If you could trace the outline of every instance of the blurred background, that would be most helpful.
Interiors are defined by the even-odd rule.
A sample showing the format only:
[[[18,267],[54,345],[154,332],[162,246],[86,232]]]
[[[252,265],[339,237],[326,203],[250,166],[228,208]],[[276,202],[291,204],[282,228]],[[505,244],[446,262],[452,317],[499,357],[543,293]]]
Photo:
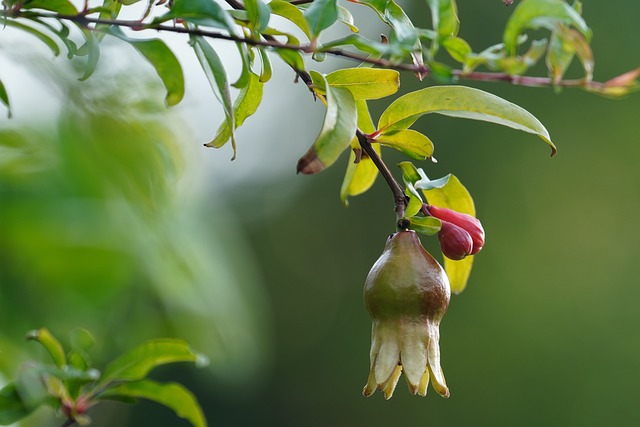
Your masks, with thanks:
[[[369,368],[370,321],[362,303],[362,284],[396,223],[390,193],[380,178],[372,190],[343,207],[338,195],[347,158],[317,176],[295,176],[295,162],[310,146],[321,126],[323,109],[285,66],[277,66],[259,111],[239,130],[238,159],[231,163],[231,147],[215,150],[201,147],[215,132],[222,114],[184,38],[167,39],[178,53],[187,77],[187,94],[182,104],[168,110],[163,106],[163,90],[152,69],[127,46],[106,38],[97,73],[83,83],[65,58],[52,59],[49,51],[10,29],[0,32],[0,75],[13,102],[13,119],[0,115],[0,383],[15,376],[24,360],[45,358],[36,346],[22,339],[28,330],[45,326],[64,339],[76,327],[88,328],[96,337],[95,362],[98,367],[126,349],[150,337],[183,337],[212,360],[208,369],[176,366],[154,371],[155,379],[181,381],[195,392],[212,426],[367,426],[426,424],[433,426],[564,426],[639,425],[637,382],[640,378],[639,289],[640,179],[640,94],[615,101],[575,90],[538,89],[466,82],[523,106],[545,123],[560,151],[552,160],[547,146],[534,136],[484,123],[428,115],[415,125],[434,141],[439,162],[419,164],[432,179],[453,172],[470,190],[487,234],[487,245],[478,257],[466,292],[454,297],[441,326],[442,364],[452,396],[446,401],[431,390],[425,400],[409,394],[402,379],[392,400],[384,401],[381,392],[366,400],[361,394]],[[584,1],[584,17],[594,32],[595,78],[602,81],[640,65],[639,2],[615,0],[604,2]],[[498,41],[511,9],[494,2],[458,2],[462,36],[478,51]],[[121,404],[99,406],[92,413],[96,426],[187,426],[185,422],[160,405],[144,402],[132,407]],[[25,426],[60,425],[45,408],[25,422]],[[235,46],[215,43],[230,70],[237,68]],[[429,85],[404,73],[402,92]],[[430,18],[416,1],[416,26],[427,27]],[[358,22],[375,21],[368,9],[351,7]],[[329,60],[317,67],[324,71],[355,64]],[[388,151],[385,156],[390,166],[404,159]],[[377,117],[388,101],[374,103],[372,113]],[[425,247],[436,249],[436,239],[422,238]],[[383,28],[360,28],[370,36]],[[577,66],[568,76],[580,77]]]

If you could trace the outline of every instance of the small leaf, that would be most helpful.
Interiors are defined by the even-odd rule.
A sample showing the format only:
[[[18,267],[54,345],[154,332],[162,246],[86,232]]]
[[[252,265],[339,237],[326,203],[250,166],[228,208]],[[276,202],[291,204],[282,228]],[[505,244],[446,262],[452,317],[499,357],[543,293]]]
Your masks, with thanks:
[[[29,415],[35,408],[30,408],[25,405],[18,392],[15,384],[11,383],[0,389],[0,425],[10,425]]]
[[[326,29],[338,20],[337,0],[314,0],[304,13],[304,16],[308,24],[313,39],[316,39],[322,31]]]
[[[410,229],[414,230],[417,232],[427,235],[433,235],[437,234],[440,230],[442,225],[441,221],[437,218],[431,216],[425,217],[418,217],[415,216],[408,218],[410,223]]]
[[[12,118],[12,114],[10,102],[8,95],[8,94],[2,80],[0,80],[0,102],[6,106],[7,108],[7,112],[8,118]]]
[[[471,54],[472,50],[470,46],[464,39],[457,37],[448,37],[442,41],[442,45],[453,59],[461,63],[465,63],[467,56]]]
[[[156,72],[161,79],[167,91],[165,100],[168,106],[173,106],[180,102],[184,95],[184,76],[179,62],[173,53],[161,39],[134,39],[127,36],[117,27],[111,27],[108,33],[127,42],[137,50],[154,68]]]
[[[273,73],[272,66],[269,56],[267,52],[264,48],[260,47],[258,49],[260,56],[262,65],[262,69],[260,75],[260,83],[264,83],[268,82],[271,78]]]
[[[249,84],[241,90],[234,103],[234,111],[235,123],[236,129],[242,125],[246,118],[254,114],[261,102],[263,91],[263,84],[255,73],[251,73]],[[222,147],[231,137],[231,128],[226,120],[219,127],[213,140],[205,145],[209,147],[218,148]]]
[[[413,158],[419,160],[423,160],[433,155],[434,147],[432,141],[427,137],[421,133],[414,130],[399,130],[399,131],[382,134],[375,141],[379,143],[390,147],[400,151]]]
[[[267,5],[270,7],[273,14],[280,16],[297,25],[310,40],[312,36],[308,24],[302,12],[295,6],[287,2],[280,0],[273,0]]]
[[[354,18],[349,10],[342,6],[338,5],[338,20],[348,26],[351,31],[355,33],[359,33],[359,29],[354,25]]]
[[[416,215],[421,211],[423,204],[423,200],[419,194],[411,184],[407,184],[405,191],[405,195],[409,197],[409,201],[407,204],[404,215],[404,218],[410,218]]]
[[[82,30],[83,35],[86,41],[84,46],[80,49],[86,50],[87,54],[87,60],[85,66],[85,71],[83,75],[79,78],[80,81],[84,81],[90,77],[94,72],[97,66],[100,56],[100,46],[96,37],[95,33],[89,30]]]
[[[360,100],[377,99],[391,95],[397,92],[400,84],[399,73],[394,70],[390,70],[370,68],[351,68],[347,69],[343,69],[330,73],[325,77],[330,86],[348,89],[352,94],[355,100]]]
[[[209,0],[174,0],[172,7],[168,13],[157,18],[153,22],[154,24],[169,21],[167,20],[179,19],[199,25],[223,29],[227,30],[233,34],[237,33],[234,21],[229,12],[220,6],[217,2]]]
[[[434,188],[423,192],[429,204],[436,206],[451,209],[463,213],[475,216],[475,208],[472,197],[456,176],[451,175],[448,180],[447,184],[439,188]],[[466,258],[456,261],[444,257],[444,264],[445,270],[448,276],[452,292],[458,294],[462,292],[465,288],[472,268],[474,256],[467,256]]]
[[[427,0],[428,5],[430,6],[433,26],[433,28],[441,38],[456,36],[459,28],[459,22],[455,0]]]
[[[177,339],[156,339],[145,342],[119,357],[108,365],[104,372],[101,382],[102,385],[115,382],[128,381],[137,381],[145,378],[149,371],[156,367],[164,364],[180,362],[193,362],[200,363],[204,360],[202,355],[195,353],[185,341]]]
[[[351,92],[344,88],[334,87],[327,84],[325,77],[315,72],[311,72],[314,82],[319,82],[326,94],[327,109],[322,129],[314,144],[304,156],[298,161],[297,172],[305,174],[314,174],[332,165],[344,150],[348,147],[355,134],[357,127],[357,115],[355,101]]]
[[[17,28],[30,34],[36,37],[50,48],[55,57],[60,54],[60,49],[57,43],[50,37],[32,27],[23,24],[14,20],[4,19],[2,22],[2,26],[7,26]]]
[[[63,346],[53,335],[47,328],[42,328],[28,332],[26,338],[30,340],[36,341],[42,345],[49,354],[55,365],[59,368],[63,368],[67,363]]]
[[[598,86],[587,86],[587,90],[606,96],[617,97],[626,95],[632,92],[639,91],[640,89],[640,81],[637,80],[640,78],[640,67],[624,73],[609,80],[603,84]]]
[[[225,123],[229,131],[229,135],[231,139],[234,153],[233,159],[236,155],[235,128],[236,128],[233,108],[228,80],[222,61],[211,45],[201,36],[191,36],[191,42],[199,62],[204,72],[215,95],[222,104],[225,115]]]
[[[72,3],[68,0],[33,0],[25,2],[23,9],[41,9],[59,13],[59,14],[70,15],[77,15],[78,11]]]
[[[340,197],[344,205],[348,207],[348,197],[359,195],[369,190],[375,181],[378,174],[378,170],[370,157],[366,155],[360,146],[357,137],[354,137],[351,143],[351,148],[350,155],[340,192]],[[373,133],[375,129],[365,100],[359,100],[355,102],[358,116],[357,121],[358,129],[366,133]],[[356,156],[354,150],[360,150],[361,156],[360,161],[355,164]],[[380,145],[373,145],[373,148],[381,158]]]
[[[416,30],[413,24],[402,8],[392,0],[358,0],[357,3],[365,5],[371,8],[378,14],[379,18],[394,30],[394,37],[397,42],[402,45],[407,45],[415,48],[421,50],[418,40]]]
[[[577,54],[583,66],[585,73],[585,81],[591,81],[593,75],[594,63],[593,54],[590,45],[580,33],[563,25],[559,25],[553,33],[546,60],[552,78],[555,83],[559,82],[573,59],[574,55]]]
[[[130,383],[121,384],[108,390],[102,397],[107,398],[142,398],[157,402],[173,410],[179,417],[188,420],[194,427],[207,427],[207,422],[202,410],[195,397],[190,391],[180,384],[176,383],[159,383],[149,380],[143,380]]]
[[[395,43],[388,44],[374,41],[357,34],[352,34],[340,39],[333,40],[322,45],[319,51],[327,51],[336,47],[345,46],[353,46],[362,51],[378,57],[387,56],[402,57],[411,52],[404,46],[402,46]]]
[[[505,45],[507,54],[511,56],[515,56],[518,38],[526,29],[533,29],[544,28],[553,31],[559,23],[574,27],[583,34],[587,41],[591,38],[591,31],[588,27],[578,11],[575,10],[569,5],[562,0],[524,0],[520,2],[507,22],[503,36],[503,40]]]
[[[524,109],[497,96],[477,89],[463,86],[438,86],[423,89],[404,95],[392,103],[381,115],[378,126],[378,131],[384,134],[408,128],[420,117],[425,114],[434,113],[450,116],[490,122],[520,130],[537,135],[545,141],[552,149],[552,156],[557,150],[552,142],[547,130],[534,116]]]

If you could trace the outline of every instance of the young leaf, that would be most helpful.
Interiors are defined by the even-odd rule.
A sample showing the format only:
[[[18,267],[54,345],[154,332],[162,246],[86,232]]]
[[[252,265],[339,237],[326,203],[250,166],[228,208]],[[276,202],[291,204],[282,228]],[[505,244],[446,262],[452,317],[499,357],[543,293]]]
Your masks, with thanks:
[[[199,25],[223,29],[228,31],[233,34],[237,33],[234,21],[229,12],[220,6],[217,2],[209,0],[174,0],[172,7],[168,13],[157,18],[153,22],[154,24],[169,21],[167,20],[179,19]]]
[[[96,37],[95,33],[89,30],[82,30],[83,35],[85,38],[85,44],[82,48],[87,54],[87,60],[85,66],[85,71],[83,75],[79,78],[80,81],[84,81],[90,77],[94,72],[98,63],[100,55],[100,46]]]
[[[348,207],[348,197],[362,194],[371,188],[378,174],[378,170],[371,158],[364,153],[361,148],[356,136],[351,142],[351,147],[350,156],[340,192],[340,198],[344,205]],[[356,102],[357,116],[358,114],[357,123],[358,129],[365,133],[373,133],[375,129],[365,100],[357,100]],[[381,158],[380,145],[373,145],[373,148]],[[355,163],[356,158],[355,151],[359,150],[361,156],[359,162]]]
[[[552,142],[546,129],[534,116],[524,109],[495,95],[473,88],[461,86],[439,86],[430,87],[407,94],[394,101],[381,115],[378,125],[379,133],[386,134],[398,130],[406,129],[424,114],[435,113],[450,116],[484,121],[498,124],[537,135],[545,141],[552,149],[552,156],[556,151],[556,147]]]
[[[100,384],[104,385],[109,383],[125,381],[137,381],[145,378],[149,371],[158,366],[165,364],[179,362],[194,362],[199,363],[203,360],[203,356],[194,352],[185,341],[177,339],[154,339],[146,342],[134,348],[110,363],[105,370]]]
[[[394,132],[386,133],[379,136],[376,140],[379,143],[390,147],[400,151],[413,158],[419,160],[423,160],[432,156],[433,155],[434,147],[432,141],[427,137],[421,133],[414,130],[400,130]]]
[[[357,33],[360,31],[354,24],[354,18],[349,10],[342,6],[338,5],[338,20],[348,26],[352,32]]]
[[[263,91],[263,84],[255,73],[251,73],[249,84],[242,88],[234,103],[233,108],[236,128],[240,127],[246,118],[254,114],[261,102]],[[226,120],[219,127],[213,140],[205,145],[209,147],[220,148],[232,137],[231,128]]]
[[[0,389],[0,425],[10,425],[29,415],[35,408],[31,408],[27,407],[21,398],[16,388],[15,384],[11,383]]]
[[[455,210],[455,211],[475,216],[475,209],[473,201],[468,191],[454,175],[451,175],[446,184],[440,188],[435,188],[428,190],[422,190],[429,204],[436,206]],[[452,292],[458,294],[462,292],[465,288],[472,268],[474,256],[468,256],[461,260],[455,261],[444,256],[444,264],[445,270],[448,276]]]
[[[157,402],[173,410],[179,417],[188,420],[194,427],[207,427],[207,422],[202,410],[195,397],[190,391],[180,384],[174,383],[159,383],[149,380],[144,380],[122,384],[109,389],[101,396],[104,398],[116,399],[121,398],[142,398]]]
[[[327,75],[326,79],[330,86],[348,89],[352,94],[355,100],[379,99],[394,94],[398,90],[400,83],[398,71],[392,70],[369,68],[350,68],[338,70]]]
[[[338,20],[337,0],[315,0],[307,9],[304,13],[304,16],[309,26],[310,32],[312,36],[312,39],[316,39],[322,31],[326,29]]]
[[[546,60],[548,69],[555,84],[559,82],[573,59],[574,55],[577,54],[582,63],[585,74],[585,80],[589,82],[592,78],[594,65],[593,54],[590,45],[580,33],[564,25],[559,25],[553,33],[548,51]]]
[[[59,14],[72,15],[77,15],[78,11],[72,3],[68,0],[32,0],[24,3],[23,9],[41,9],[59,13]]]
[[[262,68],[260,75],[260,83],[264,83],[268,82],[271,78],[273,73],[272,66],[269,56],[265,48],[259,47],[258,49],[260,56],[261,60]]]
[[[371,8],[378,14],[379,18],[393,29],[395,38],[398,43],[404,45],[408,45],[414,47],[418,39],[414,25],[401,7],[392,0],[358,0],[357,3],[365,5]],[[419,45],[415,48],[420,49]]]
[[[562,0],[524,0],[520,2],[507,22],[503,36],[503,39],[506,49],[508,55],[512,56],[516,54],[517,40],[521,33],[527,29],[545,28],[553,31],[559,23],[574,27],[583,34],[587,41],[590,39],[591,31],[588,27],[578,11],[573,8]]]
[[[27,339],[36,341],[42,345],[49,354],[55,365],[59,368],[63,368],[67,364],[64,350],[62,345],[47,328],[39,328],[41,329],[29,331],[26,337]]]
[[[161,39],[136,39],[128,37],[118,27],[111,27],[108,33],[129,43],[133,47],[153,66],[156,72],[161,79],[167,91],[165,100],[168,106],[173,106],[180,102],[184,95],[184,79],[182,69],[179,62],[173,53]]]
[[[459,22],[455,0],[426,0],[430,7],[432,19],[433,28],[441,38],[456,36],[459,28]]]
[[[357,115],[355,101],[351,92],[343,88],[330,86],[326,81],[325,77],[316,72],[312,72],[314,83],[318,82],[321,90],[325,89],[327,108],[322,129],[314,144],[298,162],[297,173],[312,174],[319,172],[333,164],[344,150],[348,147],[355,134],[357,126]]]
[[[249,20],[253,24],[252,27],[256,32],[261,32],[267,28],[269,22],[271,11],[267,5],[261,0],[245,0],[244,5],[248,15]]]
[[[12,117],[11,107],[9,99],[8,94],[2,80],[0,80],[0,102],[6,106],[7,107],[7,111],[8,119]]]
[[[233,108],[228,80],[222,61],[211,45],[201,36],[191,36],[191,41],[196,55],[214,93],[222,104],[225,115],[225,123],[229,131],[229,135],[231,139],[234,153],[233,158],[235,158],[236,152],[235,129],[236,128]]]
[[[288,20],[298,26],[309,39],[312,37],[309,25],[302,12],[295,6],[287,2],[280,0],[273,0],[267,5],[270,7],[273,14],[280,16]]]
[[[417,232],[427,235],[432,235],[437,234],[440,230],[442,225],[441,221],[437,218],[431,216],[427,217],[420,217],[412,216],[414,217],[409,217],[410,229],[414,230]]]
[[[464,39],[457,37],[449,37],[442,40],[442,45],[453,59],[461,63],[465,63],[467,56],[471,54],[472,50],[470,46]]]

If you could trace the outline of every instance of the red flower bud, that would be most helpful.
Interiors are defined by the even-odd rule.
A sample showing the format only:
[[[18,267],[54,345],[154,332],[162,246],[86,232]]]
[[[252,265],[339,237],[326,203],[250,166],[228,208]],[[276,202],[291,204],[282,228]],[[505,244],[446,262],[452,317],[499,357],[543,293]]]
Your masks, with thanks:
[[[452,223],[442,220],[442,227],[438,235],[442,252],[447,257],[453,260],[460,260],[471,254],[473,247],[473,240],[469,233],[460,227]]]
[[[470,215],[458,212],[450,209],[437,207],[432,205],[428,209],[431,215],[443,221],[443,229],[444,227],[444,221],[451,223],[461,228],[469,234],[473,242],[473,247],[469,254],[473,255],[479,252],[484,245],[485,235],[481,222],[476,218]]]

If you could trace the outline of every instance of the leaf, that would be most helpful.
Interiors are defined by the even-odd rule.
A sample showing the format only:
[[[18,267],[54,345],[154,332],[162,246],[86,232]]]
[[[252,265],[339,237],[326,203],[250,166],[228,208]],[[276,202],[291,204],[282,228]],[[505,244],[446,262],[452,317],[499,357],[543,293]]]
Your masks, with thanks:
[[[2,80],[0,80],[0,102],[6,106],[7,108],[7,112],[8,118],[12,118],[12,114],[10,102],[8,95],[8,94]]]
[[[225,123],[229,131],[229,136],[231,139],[234,153],[233,157],[235,160],[236,152],[235,129],[236,127],[233,108],[228,80],[222,61],[211,45],[201,36],[191,36],[191,43],[202,68],[215,95],[222,104],[225,115]]]
[[[562,0],[524,0],[520,2],[507,22],[503,36],[503,40],[505,45],[507,54],[511,56],[515,55],[518,38],[526,29],[533,29],[544,28],[553,31],[559,23],[574,27],[583,34],[587,41],[591,38],[591,31],[588,27],[578,11],[573,8]]]
[[[305,174],[314,174],[332,165],[340,155],[349,145],[355,134],[357,127],[357,115],[355,101],[351,92],[343,88],[329,86],[324,76],[312,71],[311,73],[314,83],[321,85],[326,94],[327,109],[321,131],[313,145],[305,155],[298,161],[297,172]]]
[[[416,45],[418,39],[415,27],[402,8],[392,0],[358,0],[356,3],[365,5],[371,8],[377,13],[381,20],[394,29],[394,37],[399,44],[408,45],[417,49],[421,49],[420,44]]]
[[[87,53],[87,59],[85,67],[85,71],[83,75],[79,78],[80,81],[84,81],[90,77],[94,72],[97,66],[100,56],[100,46],[96,37],[95,33],[89,30],[82,30],[83,35],[86,41],[84,46],[82,47]]]
[[[155,24],[164,22],[175,19],[181,19],[188,22],[200,25],[228,30],[232,35],[237,33],[234,21],[230,14],[215,1],[207,0],[174,0],[173,5],[168,13],[157,18],[152,22]]]
[[[180,384],[176,383],[159,383],[148,380],[144,380],[119,385],[108,390],[103,396],[107,398],[142,398],[154,401],[170,408],[181,418],[188,420],[194,427],[207,427],[207,422],[202,410],[195,397],[190,391]]]
[[[259,47],[258,49],[260,56],[261,60],[262,68],[260,75],[260,83],[264,83],[268,82],[271,78],[273,73],[272,66],[269,56],[265,48]]]
[[[255,73],[251,73],[249,84],[242,89],[236,99],[233,107],[234,111],[235,123],[236,129],[244,123],[245,119],[255,113],[262,100],[263,88],[263,84]],[[209,147],[218,148],[222,147],[231,137],[231,130],[227,121],[225,121],[219,127],[213,140],[205,145]]]
[[[269,7],[261,0],[245,0],[244,5],[253,28],[256,32],[261,32],[267,28],[269,22],[271,11]]]
[[[455,175],[450,175],[447,184],[441,187],[423,191],[424,194],[429,204],[454,210],[458,212],[464,213],[475,216],[475,208],[472,197],[467,190],[458,179]],[[445,270],[448,276],[452,292],[458,294],[462,292],[465,288],[472,268],[474,256],[468,256],[461,260],[455,261],[444,256],[444,264]]]
[[[340,198],[344,205],[348,207],[348,197],[360,195],[370,189],[378,175],[378,170],[371,158],[364,153],[361,148],[357,137],[354,137],[351,143],[351,148],[350,155],[340,192]],[[365,100],[356,100],[357,118],[358,129],[366,133],[373,133],[375,129]],[[360,150],[361,156],[360,161],[355,164],[356,156],[354,150]],[[381,150],[379,145],[372,145],[373,148],[381,158]]]
[[[520,56],[501,57],[494,61],[489,65],[492,67],[497,67],[508,74],[513,75],[520,75],[525,73],[530,67],[534,66],[547,50],[547,42],[546,38],[541,40],[537,40],[532,42],[530,47],[524,55]]]
[[[16,388],[15,384],[11,383],[0,389],[0,425],[10,425],[29,415],[35,408],[28,408],[22,400]]]
[[[418,217],[414,216],[408,218],[410,223],[410,229],[414,230],[417,232],[427,235],[433,235],[437,234],[440,230],[442,225],[441,221],[437,218],[431,216],[427,217]]]
[[[59,14],[70,15],[77,15],[78,11],[72,3],[68,0],[32,0],[24,3],[23,9],[41,9],[59,13]]]
[[[304,16],[309,26],[310,33],[313,39],[316,39],[322,31],[326,29],[338,20],[337,0],[314,0],[304,13]]]
[[[179,62],[173,53],[161,39],[134,39],[127,36],[117,27],[111,27],[108,33],[127,42],[137,50],[154,68],[156,72],[161,79],[167,91],[165,100],[168,106],[173,106],[180,102],[184,95],[184,76]]]
[[[349,10],[342,6],[338,5],[338,20],[348,26],[351,31],[355,33],[359,33],[359,29],[354,25],[354,18]]]
[[[461,86],[440,86],[426,88],[402,96],[392,103],[381,115],[378,125],[378,132],[385,134],[394,131],[408,128],[422,115],[430,113],[436,113],[448,116],[484,121],[498,124],[537,135],[545,141],[552,149],[552,157],[557,150],[544,126],[531,114],[524,109],[495,95],[473,88]]]
[[[383,134],[382,134],[375,140],[379,143],[390,147],[400,151],[413,158],[419,160],[423,160],[432,156],[433,155],[434,147],[432,141],[427,137],[421,133],[414,130],[399,130],[399,131]]]
[[[394,94],[400,86],[399,74],[396,70],[392,70],[369,68],[349,68],[340,70],[330,73],[325,77],[330,86],[348,89],[352,94],[355,100],[379,99]]]
[[[100,384],[102,385],[114,382],[127,381],[137,381],[142,379],[147,375],[149,371],[158,366],[170,363],[183,362],[187,362],[206,363],[206,358],[194,352],[185,341],[177,339],[157,339],[150,340],[134,348],[110,363],[105,370]]]
[[[582,63],[585,74],[585,81],[591,81],[593,75],[594,63],[593,54],[590,45],[580,33],[563,25],[559,25],[552,34],[551,43],[549,47],[546,60],[548,69],[555,84],[560,81],[574,57],[577,54]]]
[[[322,46],[319,50],[321,52],[330,50],[336,47],[351,45],[364,52],[374,55],[378,57],[387,55],[401,57],[411,52],[410,51],[397,44],[389,44],[378,42],[365,38],[358,34],[352,34],[343,38],[334,40],[324,44]]]
[[[56,366],[59,368],[63,368],[67,363],[63,346],[53,335],[47,328],[40,328],[40,329],[27,332],[26,339],[36,341],[42,345],[48,353]]]
[[[50,37],[32,27],[25,25],[14,20],[5,19],[1,22],[3,26],[7,26],[17,28],[30,34],[36,37],[50,48],[55,57],[60,54],[60,49],[57,43]]]
[[[448,37],[442,41],[442,45],[453,59],[461,63],[465,63],[467,56],[471,54],[472,50],[470,46],[464,39],[457,37]]]
[[[459,28],[459,22],[455,0],[426,0],[431,10],[432,22],[434,31],[442,38],[456,36]]]
[[[311,31],[303,13],[295,6],[287,2],[279,0],[274,0],[268,4],[273,14],[283,17],[293,23],[302,30],[305,35],[310,39],[312,38]]]

